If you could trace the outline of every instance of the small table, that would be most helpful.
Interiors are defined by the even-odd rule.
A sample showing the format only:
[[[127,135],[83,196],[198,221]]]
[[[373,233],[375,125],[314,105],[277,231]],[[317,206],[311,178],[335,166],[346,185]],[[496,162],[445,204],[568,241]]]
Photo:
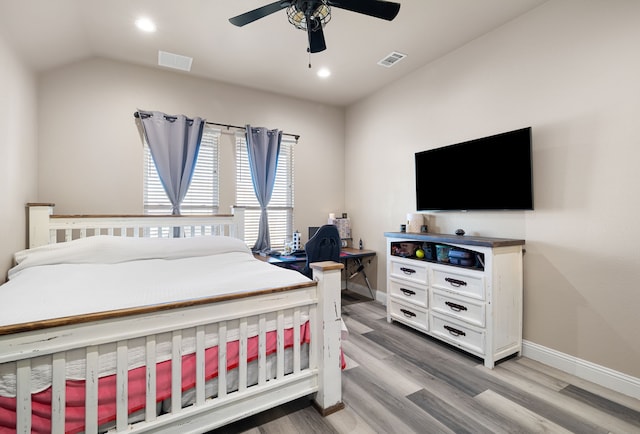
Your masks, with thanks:
[[[366,284],[373,300],[375,300],[371,286],[365,271],[365,267],[362,261],[364,258],[376,256],[376,252],[372,250],[359,249],[348,247],[341,248],[340,261],[345,264],[345,289],[348,289],[348,281],[360,273],[362,273],[365,279]],[[278,266],[286,267],[288,265],[296,263],[306,263],[306,256],[292,256],[288,255],[274,256],[263,256],[255,254],[255,257],[265,262]],[[356,271],[350,275],[346,275],[348,269],[349,261],[353,261],[357,267]]]

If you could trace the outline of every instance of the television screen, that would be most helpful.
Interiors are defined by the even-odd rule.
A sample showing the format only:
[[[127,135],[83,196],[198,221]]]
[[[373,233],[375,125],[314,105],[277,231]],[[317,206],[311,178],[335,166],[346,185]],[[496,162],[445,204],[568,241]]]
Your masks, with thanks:
[[[421,152],[415,153],[416,201],[418,211],[435,210],[533,210],[533,194],[531,140],[531,127],[512,131]]]

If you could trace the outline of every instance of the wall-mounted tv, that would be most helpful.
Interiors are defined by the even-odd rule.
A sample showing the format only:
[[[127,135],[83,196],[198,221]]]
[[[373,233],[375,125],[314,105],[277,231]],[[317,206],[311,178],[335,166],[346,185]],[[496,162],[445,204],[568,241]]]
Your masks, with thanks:
[[[532,146],[531,127],[516,130],[416,153],[415,157],[416,201],[418,211],[437,210],[533,210]]]

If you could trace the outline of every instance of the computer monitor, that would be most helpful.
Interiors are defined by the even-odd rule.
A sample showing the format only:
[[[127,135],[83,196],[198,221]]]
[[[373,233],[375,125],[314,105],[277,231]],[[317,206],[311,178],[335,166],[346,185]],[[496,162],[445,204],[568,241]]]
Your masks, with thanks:
[[[319,229],[319,227],[308,227],[308,239],[311,239]]]

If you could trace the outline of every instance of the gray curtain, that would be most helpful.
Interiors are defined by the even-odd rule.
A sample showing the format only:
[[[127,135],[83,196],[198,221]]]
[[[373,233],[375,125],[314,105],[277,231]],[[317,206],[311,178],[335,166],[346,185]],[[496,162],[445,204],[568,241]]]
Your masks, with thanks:
[[[146,140],[148,145],[161,182],[172,205],[172,214],[180,215],[180,206],[187,192],[193,174],[205,123],[205,120],[198,117],[190,119],[183,115],[168,115],[155,111],[148,112],[138,111]]]
[[[277,164],[282,136],[282,131],[276,129],[272,130],[268,130],[265,128],[253,128],[249,125],[246,125],[246,137],[249,165],[251,172],[252,180],[255,193],[261,208],[261,213],[259,227],[258,237],[253,248],[254,251],[262,251],[271,249],[268,222],[267,207],[271,199],[276,177],[277,168]]]

